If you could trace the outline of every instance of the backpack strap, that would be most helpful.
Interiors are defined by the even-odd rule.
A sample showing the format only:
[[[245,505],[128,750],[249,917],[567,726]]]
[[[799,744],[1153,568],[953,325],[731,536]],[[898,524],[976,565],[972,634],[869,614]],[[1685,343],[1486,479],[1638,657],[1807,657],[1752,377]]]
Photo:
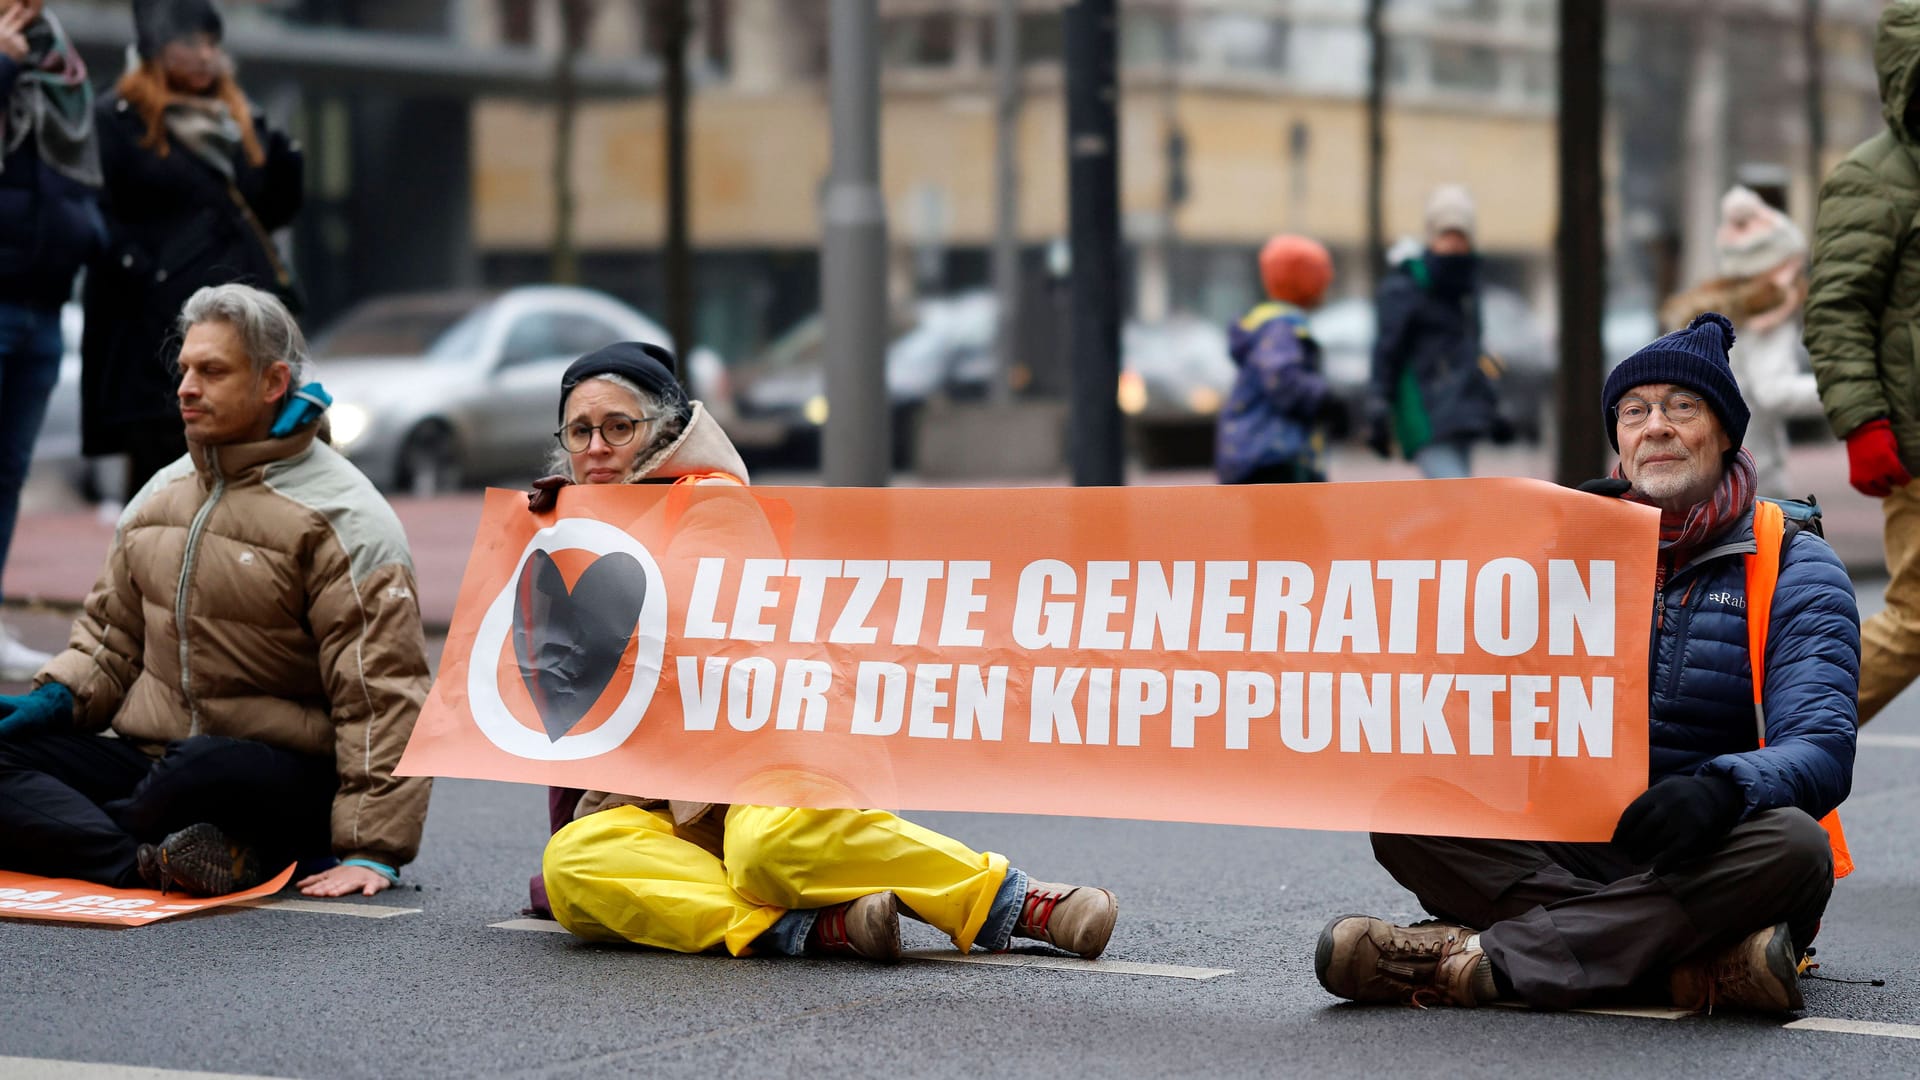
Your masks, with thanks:
[[[1758,737],[1764,746],[1766,725],[1763,701],[1764,661],[1770,625],[1772,599],[1778,580],[1786,543],[1786,523],[1784,511],[1777,503],[1756,499],[1753,520],[1756,552],[1746,556],[1746,612],[1753,701]]]

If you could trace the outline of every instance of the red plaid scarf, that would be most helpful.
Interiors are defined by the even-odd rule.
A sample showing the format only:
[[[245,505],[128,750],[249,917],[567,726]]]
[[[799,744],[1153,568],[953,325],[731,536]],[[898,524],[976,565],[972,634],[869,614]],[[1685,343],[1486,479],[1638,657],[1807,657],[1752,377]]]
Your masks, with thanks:
[[[1753,507],[1757,482],[1757,473],[1754,457],[1743,447],[1727,467],[1711,498],[1680,512],[1662,510],[1660,526],[1660,543],[1663,558],[1675,566],[1682,566],[1711,539],[1736,522]],[[1621,498],[1646,505],[1653,503],[1635,490],[1630,490]],[[1617,464],[1612,476],[1625,480],[1623,468]]]

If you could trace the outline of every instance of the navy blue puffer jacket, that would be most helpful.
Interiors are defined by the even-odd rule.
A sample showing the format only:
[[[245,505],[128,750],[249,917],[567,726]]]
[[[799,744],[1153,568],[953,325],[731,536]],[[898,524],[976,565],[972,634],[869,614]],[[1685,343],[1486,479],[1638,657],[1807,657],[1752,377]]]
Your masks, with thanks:
[[[1765,748],[1758,747],[1747,640],[1744,555],[1755,551],[1751,512],[1686,565],[1673,572],[1655,600],[1654,644],[1650,657],[1651,779],[1694,774],[1725,776],[1740,785],[1746,798],[1743,818],[1768,809],[1793,806],[1819,818],[1839,805],[1850,791],[1856,740],[1856,701],[1860,654],[1859,616],[1850,581],[1837,556],[1822,538],[1803,532],[1790,541],[1776,588],[1764,668]]]

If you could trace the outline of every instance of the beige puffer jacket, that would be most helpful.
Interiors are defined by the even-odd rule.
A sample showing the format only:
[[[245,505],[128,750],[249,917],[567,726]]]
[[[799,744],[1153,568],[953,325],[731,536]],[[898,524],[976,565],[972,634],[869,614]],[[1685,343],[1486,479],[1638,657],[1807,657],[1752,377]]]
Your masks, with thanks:
[[[201,734],[242,737],[308,754],[334,756],[340,779],[331,817],[334,854],[402,866],[417,855],[431,781],[392,775],[428,690],[430,678],[409,550],[399,521],[369,481],[309,428],[284,439],[216,447],[193,446],[190,455],[157,474],[123,513],[103,572],[72,631],[69,648],[51,661],[35,682],[57,681],[73,691],[80,730],[112,730],[159,753],[160,744]]]

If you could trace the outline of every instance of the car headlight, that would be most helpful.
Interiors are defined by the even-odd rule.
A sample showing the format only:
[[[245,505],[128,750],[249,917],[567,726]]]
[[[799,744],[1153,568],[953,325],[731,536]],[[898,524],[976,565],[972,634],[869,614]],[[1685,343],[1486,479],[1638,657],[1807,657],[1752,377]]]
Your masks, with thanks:
[[[370,417],[365,408],[352,404],[336,403],[329,411],[331,426],[331,439],[336,448],[344,449],[349,447],[364,435],[369,425]]]
[[[1187,405],[1193,412],[1203,415],[1211,415],[1218,412],[1222,403],[1222,398],[1219,392],[1210,386],[1196,386],[1187,393]]]
[[[1117,387],[1117,402],[1120,409],[1128,415],[1137,415],[1145,410],[1149,400],[1149,393],[1145,381],[1138,372],[1126,371],[1119,376]]]
[[[823,426],[826,422],[830,412],[828,400],[824,395],[814,395],[805,404],[802,411],[805,419],[816,426]]]

